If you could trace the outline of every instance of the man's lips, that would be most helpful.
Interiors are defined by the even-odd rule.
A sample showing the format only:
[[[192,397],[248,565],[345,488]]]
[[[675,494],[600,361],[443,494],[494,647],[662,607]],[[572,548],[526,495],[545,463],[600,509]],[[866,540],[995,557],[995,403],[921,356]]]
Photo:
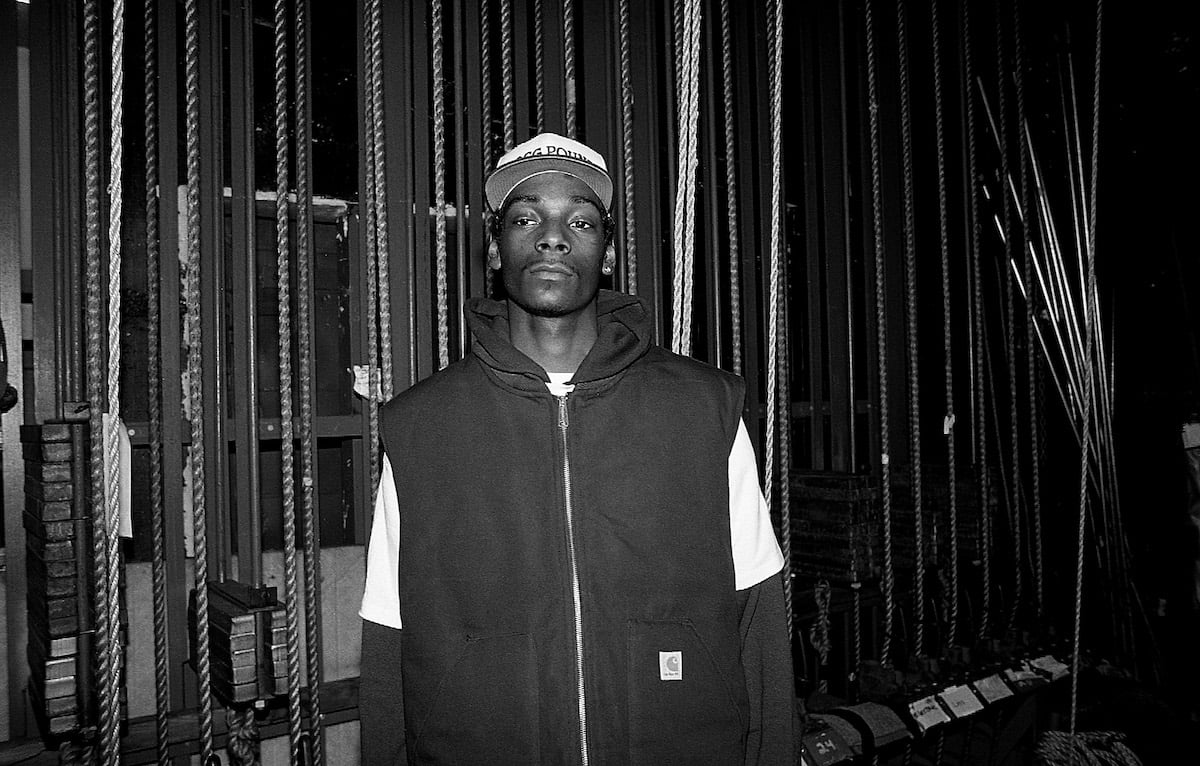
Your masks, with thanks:
[[[530,273],[549,278],[558,277],[568,277],[574,274],[573,270],[562,263],[544,262],[531,265],[528,269]]]

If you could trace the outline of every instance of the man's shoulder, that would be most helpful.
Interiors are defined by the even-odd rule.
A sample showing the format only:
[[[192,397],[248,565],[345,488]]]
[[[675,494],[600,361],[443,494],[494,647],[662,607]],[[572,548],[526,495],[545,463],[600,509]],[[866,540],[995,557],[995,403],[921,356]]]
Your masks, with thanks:
[[[697,359],[675,353],[659,345],[652,345],[641,360],[644,370],[669,375],[681,382],[692,381],[701,385],[712,385],[742,389],[745,384],[744,379],[738,375]]]
[[[478,364],[474,358],[469,355],[420,380],[408,388],[396,394],[380,407],[381,415],[401,412],[426,411],[430,408],[449,404],[457,398],[466,394],[479,383]]]

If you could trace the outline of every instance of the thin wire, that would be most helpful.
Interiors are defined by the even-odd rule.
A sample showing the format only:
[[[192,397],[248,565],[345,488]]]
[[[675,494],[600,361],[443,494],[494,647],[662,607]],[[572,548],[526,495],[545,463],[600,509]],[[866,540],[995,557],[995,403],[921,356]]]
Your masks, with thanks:
[[[161,340],[160,305],[160,255],[158,221],[158,197],[159,193],[157,115],[157,0],[144,0],[144,116],[145,166],[145,230],[148,331],[147,394],[149,409],[150,486],[152,533],[152,589],[154,649],[156,759],[161,766],[169,766],[168,739],[168,718],[170,702],[166,578],[166,553],[162,445]]]
[[[890,665],[892,635],[894,619],[894,577],[889,453],[890,441],[888,391],[885,268],[883,248],[881,172],[876,53],[873,12],[871,0],[864,2],[866,37],[872,185],[872,211],[875,285],[875,309],[879,398],[881,466],[880,484],[884,539],[884,568],[882,582],[884,601],[884,630],[880,658],[881,663],[886,666]]]
[[[278,308],[278,345],[282,491],[283,549],[286,631],[287,697],[290,751],[293,762],[299,761],[301,744],[300,670],[296,551],[296,519],[291,345],[290,266],[288,193],[289,152],[287,110],[287,0],[274,0],[275,138],[276,198],[275,202]]]
[[[437,319],[438,323],[437,331],[439,356],[439,369],[444,368],[450,364],[449,346],[448,274],[445,187],[446,160],[445,155],[445,119],[443,63],[443,44],[442,5],[441,0],[430,0],[430,33],[432,64],[433,106],[434,173]]]
[[[320,545],[320,526],[317,517],[315,491],[315,445],[313,431],[313,370],[310,291],[313,254],[311,233],[312,219],[312,202],[310,153],[311,149],[309,98],[310,90],[308,0],[297,0],[294,21],[295,47],[295,118],[297,225],[297,311],[301,320],[298,324],[298,354],[302,380],[299,388],[302,506],[304,525],[304,561],[306,640],[306,666],[309,696],[308,708],[312,766],[322,766],[325,756],[320,691],[322,672]]]
[[[198,0],[184,0],[185,17],[186,142],[187,162],[187,295],[188,377],[190,393],[191,441],[189,452],[192,474],[194,549],[194,569],[196,600],[196,668],[200,704],[199,723],[201,764],[207,766],[214,759],[208,603],[207,525],[205,494],[204,413],[202,390],[202,345],[200,277],[200,150],[199,37]]]

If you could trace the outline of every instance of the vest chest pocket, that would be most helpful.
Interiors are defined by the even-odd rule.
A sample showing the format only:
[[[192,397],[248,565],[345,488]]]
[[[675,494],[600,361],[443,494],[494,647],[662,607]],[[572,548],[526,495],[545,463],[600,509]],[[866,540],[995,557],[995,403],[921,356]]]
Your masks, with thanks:
[[[743,758],[745,726],[730,684],[743,680],[725,678],[707,644],[688,620],[656,621],[631,619],[628,623],[628,678],[630,764],[665,766],[675,764],[720,765],[741,763]]]
[[[539,762],[539,707],[533,638],[527,634],[507,634],[498,636],[466,637],[460,652],[440,681],[424,715],[414,711],[421,722],[415,733],[414,748],[417,763],[458,764],[465,766],[476,764],[530,764]]]

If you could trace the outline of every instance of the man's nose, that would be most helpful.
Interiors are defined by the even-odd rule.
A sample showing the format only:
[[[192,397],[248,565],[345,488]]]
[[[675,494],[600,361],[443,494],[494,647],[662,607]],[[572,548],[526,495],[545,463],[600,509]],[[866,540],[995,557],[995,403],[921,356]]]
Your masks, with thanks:
[[[540,228],[537,245],[540,250],[566,253],[570,251],[570,245],[566,235],[565,227],[559,220],[552,218],[545,221]]]

